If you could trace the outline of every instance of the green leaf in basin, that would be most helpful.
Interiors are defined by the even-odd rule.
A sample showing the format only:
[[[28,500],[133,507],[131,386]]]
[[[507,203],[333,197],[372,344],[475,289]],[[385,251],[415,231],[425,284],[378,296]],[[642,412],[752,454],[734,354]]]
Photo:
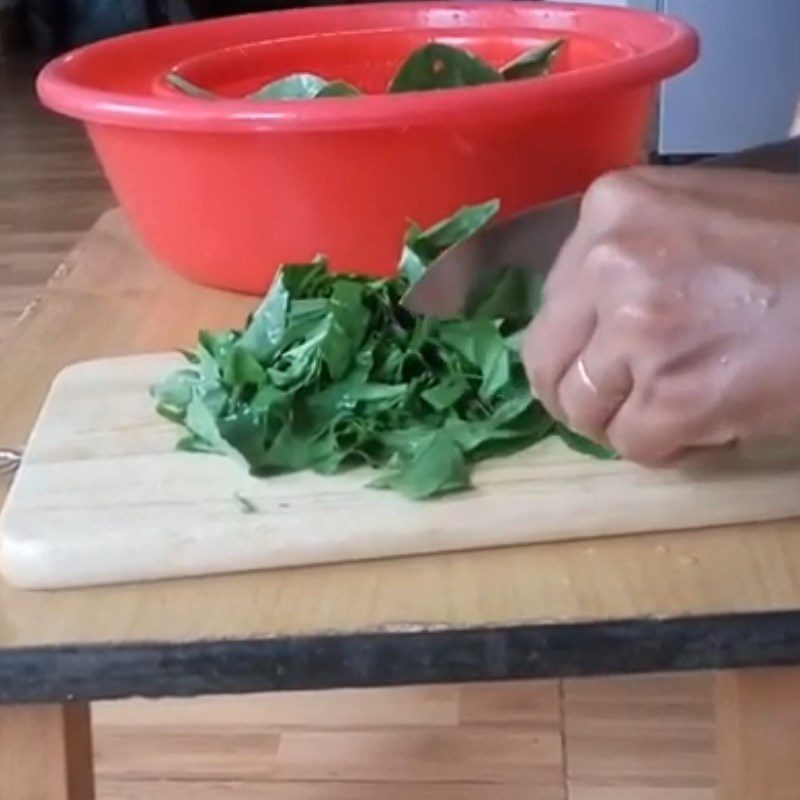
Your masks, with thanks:
[[[564,39],[557,39],[543,46],[524,53],[501,69],[501,74],[505,80],[514,80],[544,76],[548,74],[555,59],[565,44]]]
[[[329,82],[318,91],[315,97],[319,99],[325,98],[342,97],[354,97],[363,94],[358,88],[347,82],[342,80],[335,80]]]
[[[247,99],[256,101],[312,99],[326,97],[337,97],[352,96],[360,94],[359,90],[342,80],[330,81],[311,73],[299,73],[290,75],[267,84],[249,95]]]
[[[175,71],[170,71],[165,77],[166,81],[175,88],[179,90],[184,94],[199,98],[210,99],[219,99],[219,96],[208,90],[193,83]]]
[[[465,87],[502,82],[503,76],[483,59],[465,50],[440,43],[432,42],[413,52],[400,67],[391,82],[388,91],[395,93]]]

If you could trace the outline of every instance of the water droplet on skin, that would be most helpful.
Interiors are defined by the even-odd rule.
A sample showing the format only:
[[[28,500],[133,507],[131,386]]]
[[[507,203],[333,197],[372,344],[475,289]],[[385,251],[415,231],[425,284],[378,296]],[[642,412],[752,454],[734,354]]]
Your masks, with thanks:
[[[764,308],[773,308],[777,304],[778,300],[778,293],[774,292],[759,299],[760,305]]]

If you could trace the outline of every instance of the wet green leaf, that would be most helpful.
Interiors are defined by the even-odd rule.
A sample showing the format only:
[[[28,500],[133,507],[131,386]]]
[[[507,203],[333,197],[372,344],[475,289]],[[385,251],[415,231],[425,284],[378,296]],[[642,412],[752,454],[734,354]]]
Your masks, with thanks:
[[[582,454],[590,456],[597,459],[606,460],[614,460],[619,457],[615,452],[573,431],[558,422],[555,426],[555,432],[571,449]]]
[[[392,489],[413,500],[422,500],[438,495],[464,490],[470,488],[470,475],[464,455],[453,437],[445,430],[437,430],[417,439],[410,455],[399,457],[391,468],[371,484],[374,488]]]
[[[263,302],[251,313],[243,330],[201,331],[187,364],[152,389],[158,412],[187,431],[177,446],[184,450],[227,454],[243,462],[253,474],[262,476],[309,469],[328,476],[364,464],[382,471],[373,484],[417,500],[469,488],[471,467],[482,459],[503,457],[557,433],[572,448],[602,458],[608,453],[554,423],[530,391],[515,340],[524,321],[493,318],[501,308],[508,308],[520,286],[503,276],[486,284],[489,296],[476,299],[476,309],[486,315],[470,319],[440,320],[415,318],[402,305],[402,297],[418,271],[425,270],[431,258],[479,230],[497,210],[496,202],[463,209],[450,219],[423,231],[414,225],[408,234],[400,273],[392,279],[333,273],[323,257],[306,264],[286,265]]]
[[[159,411],[165,416],[181,417],[185,412],[192,398],[193,392],[200,381],[197,371],[190,369],[180,369],[168,375],[151,389],[151,394],[155,398]]]

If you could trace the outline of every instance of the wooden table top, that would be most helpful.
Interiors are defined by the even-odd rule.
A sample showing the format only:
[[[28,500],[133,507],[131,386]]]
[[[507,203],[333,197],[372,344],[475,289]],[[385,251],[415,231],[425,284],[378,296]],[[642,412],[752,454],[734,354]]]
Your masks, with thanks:
[[[301,688],[705,668],[800,662],[800,531],[796,521],[760,525],[491,550],[118,587],[48,593],[21,592],[0,584],[0,701],[229,692],[276,688]],[[3,343],[0,360],[0,446],[22,446],[53,377],[66,364],[95,357],[170,349],[193,343],[198,327],[240,325],[255,300],[193,285],[151,263],[118,211],[105,215],[69,257],[40,300]]]

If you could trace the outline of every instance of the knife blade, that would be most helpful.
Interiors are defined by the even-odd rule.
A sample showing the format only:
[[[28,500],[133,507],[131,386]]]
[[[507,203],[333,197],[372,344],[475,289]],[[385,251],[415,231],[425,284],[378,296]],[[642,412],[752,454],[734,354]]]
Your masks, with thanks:
[[[502,273],[519,272],[519,285],[531,285],[524,277],[545,276],[577,223],[582,195],[573,195],[538,206],[491,226],[445,252],[410,289],[402,303],[415,314],[441,318],[454,317],[464,314],[485,286],[495,284]],[[695,166],[710,167],[754,169],[787,174],[800,174],[800,136],[734,153],[716,156],[695,162]]]

